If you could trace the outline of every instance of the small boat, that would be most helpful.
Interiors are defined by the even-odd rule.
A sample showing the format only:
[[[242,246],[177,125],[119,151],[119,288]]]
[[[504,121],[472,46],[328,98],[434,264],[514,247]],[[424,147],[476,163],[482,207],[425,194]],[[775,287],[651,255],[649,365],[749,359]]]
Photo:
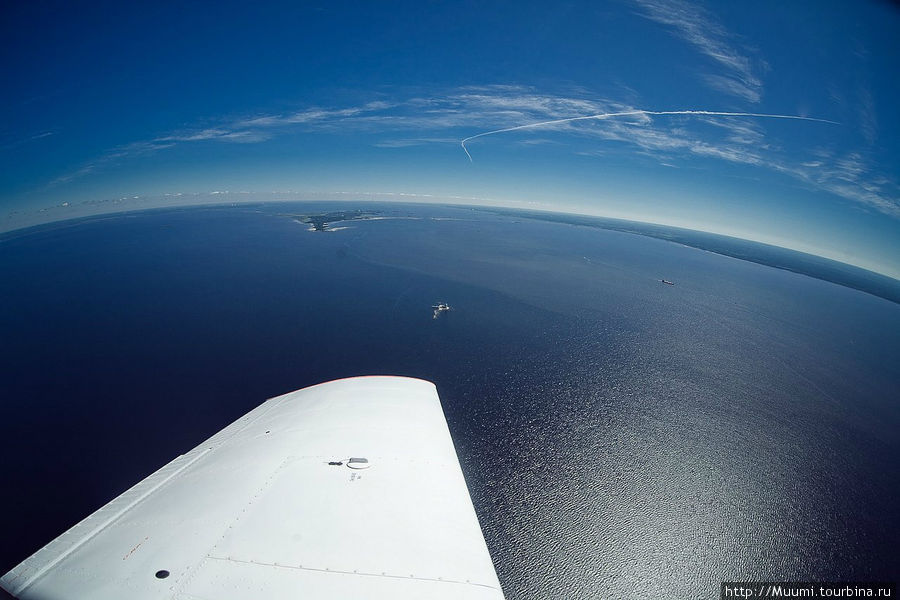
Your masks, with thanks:
[[[434,312],[433,319],[437,319],[441,313],[452,310],[449,304],[441,302],[436,305],[433,305],[432,308]]]
[[[665,279],[661,279],[661,282],[668,285],[675,285],[674,282]]]

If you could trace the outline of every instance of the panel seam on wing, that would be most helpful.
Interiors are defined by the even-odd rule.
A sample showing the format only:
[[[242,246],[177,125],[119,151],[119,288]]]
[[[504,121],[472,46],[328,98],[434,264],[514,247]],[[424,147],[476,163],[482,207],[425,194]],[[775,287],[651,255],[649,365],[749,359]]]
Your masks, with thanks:
[[[208,446],[210,450],[221,445],[242,432],[264,416],[275,407],[281,405],[283,401],[275,402],[280,397],[276,397],[266,401],[236,421],[203,442],[200,446]]]
[[[282,471],[286,465],[295,460],[294,456],[287,456],[277,468],[273,470],[269,476],[244,505],[240,512],[231,521],[224,529],[222,534],[213,544],[210,548],[204,560],[212,558],[211,554],[226,537],[235,524],[239,521],[241,517],[246,511],[248,506],[268,488],[278,473]],[[182,578],[179,581],[177,585],[177,592],[180,593],[190,582],[199,570],[203,561],[201,561]]]
[[[119,509],[102,523],[91,530],[57,556],[39,568],[14,591],[9,590],[14,596],[19,594],[39,580],[46,573],[52,568],[63,561],[90,540],[112,525],[126,513],[184,471],[208,453],[210,449],[204,449],[181,465],[173,472],[169,474],[132,500],[123,508]],[[99,514],[105,509],[112,506],[115,502],[147,481],[146,478],[90,515],[77,524],[71,529],[49,543],[30,559],[44,551],[49,552],[54,544],[69,532],[74,530]],[[173,463],[169,463],[155,473],[160,473]],[[184,455],[178,458],[185,458],[189,455]],[[15,580],[18,576],[11,579],[11,582]]]
[[[412,580],[461,585],[469,585],[488,588],[494,590],[503,591],[497,586],[469,580],[464,581],[451,579],[416,576],[412,574],[408,576],[384,573],[373,573],[335,569],[309,567],[279,564],[257,561],[240,560],[228,557],[221,557],[206,555],[206,559],[244,564],[305,571],[311,571],[341,575],[356,575],[366,577],[376,577],[403,580]]]

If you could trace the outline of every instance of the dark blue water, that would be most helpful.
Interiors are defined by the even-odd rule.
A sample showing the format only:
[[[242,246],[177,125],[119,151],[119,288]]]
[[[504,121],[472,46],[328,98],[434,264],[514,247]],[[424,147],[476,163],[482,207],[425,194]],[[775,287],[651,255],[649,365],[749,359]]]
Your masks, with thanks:
[[[868,580],[897,578],[900,480],[900,305],[824,281],[656,239],[625,233],[451,208],[374,206],[392,219],[350,222],[342,231],[310,232],[290,216],[332,209],[326,206],[273,205],[146,212],[39,229],[0,240],[0,431],[4,485],[0,508],[7,516],[0,544],[0,571],[4,571],[117,494],[269,397],[330,379],[376,373],[416,376],[436,382],[483,529],[507,598],[612,597],[717,597],[721,580]],[[455,310],[433,321],[430,306],[443,299]]]

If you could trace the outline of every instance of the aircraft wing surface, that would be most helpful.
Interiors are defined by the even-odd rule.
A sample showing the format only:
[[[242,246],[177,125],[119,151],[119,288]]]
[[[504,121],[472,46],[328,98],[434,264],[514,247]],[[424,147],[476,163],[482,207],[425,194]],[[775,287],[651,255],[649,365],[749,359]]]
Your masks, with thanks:
[[[360,377],[322,384],[270,399],[188,453],[178,457],[83,520],[0,578],[0,586],[19,598],[49,600],[58,598],[220,600],[235,599],[414,598],[503,599],[503,595],[474,511],[434,385],[426,381],[397,377]]]

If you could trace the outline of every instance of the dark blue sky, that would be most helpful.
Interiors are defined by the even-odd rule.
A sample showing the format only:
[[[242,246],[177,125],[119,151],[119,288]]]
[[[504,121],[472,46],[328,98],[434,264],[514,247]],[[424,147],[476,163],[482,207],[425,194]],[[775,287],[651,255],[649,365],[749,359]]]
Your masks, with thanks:
[[[263,192],[294,190],[300,196],[348,198],[359,192],[389,198],[497,204],[618,216],[725,233],[817,253],[896,276],[900,275],[900,97],[896,75],[900,70],[900,13],[888,2],[699,3],[680,0],[623,0],[605,3],[329,3],[93,5],[6,3],[0,20],[3,126],[0,132],[0,229],[131,205],[118,199],[140,196],[141,206],[199,198],[188,194],[225,190]],[[761,117],[644,114],[556,123],[479,137],[468,144],[471,163],[459,143],[463,138],[508,127],[632,110],[759,113],[825,119],[839,124]]]

